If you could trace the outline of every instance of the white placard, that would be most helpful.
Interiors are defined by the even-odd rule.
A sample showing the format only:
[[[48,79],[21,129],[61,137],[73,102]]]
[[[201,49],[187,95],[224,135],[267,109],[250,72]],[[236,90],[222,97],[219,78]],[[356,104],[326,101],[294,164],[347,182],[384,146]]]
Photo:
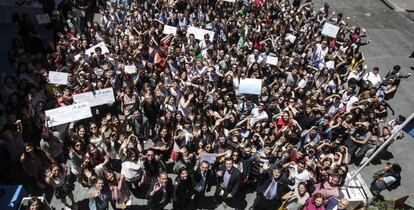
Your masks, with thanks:
[[[173,34],[171,35],[176,35],[177,29],[177,27],[166,25],[164,25],[163,34],[169,34],[167,35]]]
[[[73,95],[74,103],[79,104],[86,102],[92,107],[98,106],[100,105],[107,104],[115,102],[115,99],[112,87],[111,88],[107,88],[78,94]]]
[[[40,14],[36,15],[36,17],[38,24],[46,24],[50,23],[50,18],[48,14]]]
[[[245,94],[250,94],[259,95],[261,91],[262,83],[262,79],[259,79],[248,78],[240,80],[239,91],[240,93]]]
[[[124,72],[130,74],[135,74],[137,71],[137,69],[135,65],[125,65],[124,68]]]
[[[276,66],[278,62],[278,57],[274,56],[267,56],[266,59],[266,64],[268,64]]]
[[[209,41],[213,41],[215,32],[203,29],[190,26],[191,27],[188,27],[186,35],[187,37],[191,34],[195,34],[194,35],[197,40],[204,40],[204,36],[205,34],[209,34],[210,35],[209,39],[211,40]]]
[[[296,36],[293,35],[289,33],[287,34],[285,39],[291,42],[292,43],[294,43],[296,39]]]
[[[104,42],[101,42],[95,45],[90,48],[89,48],[85,51],[85,55],[89,56],[93,53],[95,53],[95,48],[100,47],[102,50],[102,54],[104,54],[109,53],[109,49],[106,46]],[[79,54],[74,56],[75,60],[78,60],[79,59],[81,55]]]
[[[214,164],[216,160],[217,154],[215,153],[201,153],[200,156],[200,160],[202,161],[206,161],[210,163],[210,164]]]
[[[325,63],[326,68],[329,69],[335,69],[335,62],[333,61],[329,61]]]
[[[49,81],[48,82],[52,84],[65,85],[69,84],[68,83],[68,73],[63,72],[49,71],[48,77]]]
[[[92,115],[91,110],[89,105],[86,101],[85,103],[75,104],[67,106],[65,106],[45,111],[45,115],[49,118],[48,123],[48,127],[51,127],[59,125],[88,118],[93,116]]]
[[[336,38],[339,31],[340,27],[337,26],[330,23],[326,22],[323,27],[322,31],[322,35],[328,36],[334,38]]]

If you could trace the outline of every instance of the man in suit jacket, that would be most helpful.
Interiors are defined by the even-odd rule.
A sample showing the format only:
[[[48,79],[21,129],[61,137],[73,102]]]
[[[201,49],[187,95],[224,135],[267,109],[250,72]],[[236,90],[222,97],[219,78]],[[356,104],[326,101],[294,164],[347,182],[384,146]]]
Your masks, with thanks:
[[[233,161],[230,157],[225,160],[225,165],[221,167],[220,168],[217,172],[217,186],[215,196],[218,197],[223,197],[224,199],[228,199],[234,197],[237,192],[238,192],[240,183],[241,173],[238,169],[233,166]]]
[[[341,199],[333,198],[329,200],[326,205],[326,210],[346,210],[349,203],[348,199],[344,198]]]
[[[211,175],[211,170],[209,169],[210,165],[207,161],[202,161],[200,165],[194,172],[192,177],[192,181],[194,188],[194,199],[196,206],[196,208],[199,208],[199,201],[205,196],[205,192],[209,192],[211,189],[212,179],[213,175]]]
[[[148,192],[146,197],[147,201],[147,209],[152,210],[162,210],[170,201],[172,197],[173,188],[172,181],[168,176],[166,172],[161,172],[158,177],[158,181],[152,184]]]
[[[287,183],[284,179],[282,174],[283,172],[283,166],[279,165],[274,165],[270,170],[265,172],[263,176],[266,176],[261,184],[259,184],[256,190],[257,194],[256,198],[253,204],[249,209],[252,210],[269,210],[278,209],[282,203],[281,199],[283,195],[290,191],[290,189]]]

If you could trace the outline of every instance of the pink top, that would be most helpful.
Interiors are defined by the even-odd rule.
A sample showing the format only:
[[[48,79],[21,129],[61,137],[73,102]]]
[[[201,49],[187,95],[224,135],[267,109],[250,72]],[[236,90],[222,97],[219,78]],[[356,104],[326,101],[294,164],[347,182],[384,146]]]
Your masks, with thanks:
[[[320,207],[315,207],[317,206],[313,203],[312,198],[311,196],[310,198],[307,199],[309,200],[307,200],[303,210],[325,210],[325,208],[322,204]]]

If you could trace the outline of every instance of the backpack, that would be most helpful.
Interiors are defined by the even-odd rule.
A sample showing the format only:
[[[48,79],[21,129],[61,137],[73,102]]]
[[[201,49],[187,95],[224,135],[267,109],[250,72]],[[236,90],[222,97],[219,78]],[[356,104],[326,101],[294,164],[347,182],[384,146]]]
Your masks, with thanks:
[[[396,179],[396,181],[391,184],[385,188],[389,191],[391,191],[397,189],[401,184],[401,178],[400,174],[392,174],[390,175]]]

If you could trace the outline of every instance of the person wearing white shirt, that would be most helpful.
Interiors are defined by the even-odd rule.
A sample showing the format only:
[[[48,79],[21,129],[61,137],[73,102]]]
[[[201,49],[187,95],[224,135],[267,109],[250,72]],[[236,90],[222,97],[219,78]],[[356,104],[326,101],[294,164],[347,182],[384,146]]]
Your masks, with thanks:
[[[368,81],[372,84],[373,87],[375,87],[379,86],[382,82],[382,81],[381,77],[379,73],[379,69],[378,67],[374,67],[372,71],[368,73],[363,76],[363,80]]]
[[[259,54],[259,50],[258,49],[254,49],[253,54],[250,54],[247,59],[247,63],[249,67],[254,63],[256,62],[260,64],[262,63],[263,59]]]
[[[253,108],[251,112],[251,117],[249,122],[250,126],[253,126],[256,122],[265,123],[268,119],[268,115],[264,110],[264,108],[265,106],[263,102],[260,102],[257,108]]]

